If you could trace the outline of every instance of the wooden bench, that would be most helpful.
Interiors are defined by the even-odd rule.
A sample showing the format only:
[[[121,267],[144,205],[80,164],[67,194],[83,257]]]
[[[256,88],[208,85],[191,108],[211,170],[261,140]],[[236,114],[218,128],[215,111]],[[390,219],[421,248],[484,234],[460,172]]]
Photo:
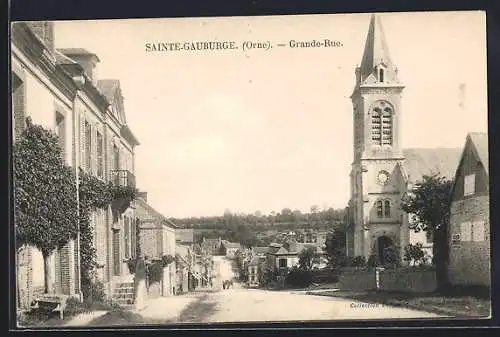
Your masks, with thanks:
[[[44,295],[37,296],[33,302],[32,309],[37,309],[45,311],[59,312],[59,316],[62,321],[64,318],[64,309],[65,311],[68,296],[64,295],[54,294],[42,294]]]

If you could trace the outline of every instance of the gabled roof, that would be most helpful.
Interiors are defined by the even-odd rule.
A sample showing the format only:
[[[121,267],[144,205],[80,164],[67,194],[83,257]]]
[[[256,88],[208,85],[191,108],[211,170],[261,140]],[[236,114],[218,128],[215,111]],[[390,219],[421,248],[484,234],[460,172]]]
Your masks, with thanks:
[[[226,242],[225,244],[224,242],[224,247],[227,248],[241,248],[241,244],[240,243]]]
[[[137,205],[142,208],[147,212],[156,220],[162,222],[162,224],[164,224],[173,228],[177,228],[178,226],[176,225],[170,220],[165,217],[160,213],[157,211],[145,201],[141,198],[138,198],[136,201]]]
[[[488,133],[468,133],[468,137],[474,146],[479,160],[482,164],[487,174],[489,174],[489,163],[488,140]]]
[[[438,172],[448,179],[453,179],[459,162],[462,151],[460,148],[411,148],[402,150],[405,157],[404,166],[404,171],[406,174],[409,181],[415,183],[422,180],[423,176]]]
[[[257,254],[265,254],[269,251],[269,247],[252,247],[253,252]]]

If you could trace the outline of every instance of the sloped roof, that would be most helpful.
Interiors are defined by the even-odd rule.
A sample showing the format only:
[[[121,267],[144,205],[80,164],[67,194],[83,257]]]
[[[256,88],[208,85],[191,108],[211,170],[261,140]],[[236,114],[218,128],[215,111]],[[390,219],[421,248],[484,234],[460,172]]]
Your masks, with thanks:
[[[100,61],[97,55],[83,48],[58,48],[57,50],[65,55],[70,56],[80,56],[87,55],[95,57],[98,61]]]
[[[77,64],[79,63],[75,61],[60,51],[56,49],[54,55],[56,60],[56,64]]]
[[[241,247],[240,243],[227,242],[223,245],[227,248],[241,248]]]
[[[116,79],[103,79],[97,81],[97,87],[108,100],[111,104],[114,100],[116,90],[120,87],[120,81]]]
[[[486,172],[489,173],[489,163],[488,140],[488,134],[486,133],[469,133],[468,136],[475,148],[480,161],[485,169]]]
[[[157,211],[145,201],[141,198],[136,199],[137,205],[141,207],[146,211],[155,219],[162,222],[164,224],[177,229],[177,225],[176,225],[170,220],[165,217],[160,213]]]
[[[252,247],[252,250],[257,254],[265,254],[269,251],[269,247]]]
[[[411,148],[402,150],[405,157],[404,166],[407,175],[410,182],[414,183],[420,181],[424,175],[426,175],[438,172],[448,179],[453,179],[460,160],[462,149],[458,148]]]

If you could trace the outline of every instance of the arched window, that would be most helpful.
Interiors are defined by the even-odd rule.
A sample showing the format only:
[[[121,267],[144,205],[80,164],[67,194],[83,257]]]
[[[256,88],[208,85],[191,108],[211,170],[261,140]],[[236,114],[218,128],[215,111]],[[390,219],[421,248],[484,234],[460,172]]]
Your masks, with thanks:
[[[389,200],[378,200],[376,203],[377,213],[377,217],[380,218],[389,218],[391,215],[391,204]]]
[[[383,202],[381,201],[377,201],[377,216],[380,218],[382,218],[384,213],[383,212]]]
[[[389,200],[385,200],[384,203],[384,216],[386,217],[390,217],[391,211],[390,201]]]
[[[393,137],[392,138],[393,129],[392,124],[393,126],[392,119],[392,111],[389,107],[385,107],[384,110],[382,117],[382,145],[392,145]]]
[[[382,112],[380,108],[377,107],[373,109],[372,116],[372,143],[375,145],[381,145],[381,118]]]
[[[379,69],[379,82],[384,82],[384,69]]]

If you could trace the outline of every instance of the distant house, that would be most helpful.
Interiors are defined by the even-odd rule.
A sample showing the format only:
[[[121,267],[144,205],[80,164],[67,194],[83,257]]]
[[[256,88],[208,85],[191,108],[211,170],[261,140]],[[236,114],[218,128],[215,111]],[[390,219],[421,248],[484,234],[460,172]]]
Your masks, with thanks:
[[[259,265],[260,259],[258,256],[254,256],[248,265],[248,286],[253,288],[254,287],[258,287],[259,285]]]
[[[222,249],[223,255],[224,255],[230,258],[234,258],[236,256],[236,252],[242,248],[240,244],[239,243],[235,243],[226,241],[222,243]]]
[[[252,247],[251,250],[253,255],[258,257],[261,258],[265,258],[265,257],[269,250],[269,247]]]
[[[158,212],[142,198],[138,198],[135,205],[136,209],[136,213],[140,221],[140,233],[139,231],[140,247],[143,255],[149,259],[160,259],[165,255],[175,256],[176,252],[175,231],[177,226]],[[174,295],[176,286],[176,271],[175,263],[171,263],[168,267],[167,277],[163,280],[162,289],[162,296]]]
[[[290,242],[284,244],[272,243],[269,245],[267,254],[266,263],[268,268],[274,271],[280,272],[299,265],[300,253],[305,249],[310,248],[314,250],[316,254],[320,257],[326,254],[317,245],[313,243],[304,243]],[[315,263],[317,268],[321,262],[319,261],[319,263]]]
[[[202,249],[206,252],[211,255],[217,255],[220,253],[222,245],[222,240],[220,237],[216,239],[211,239],[203,237],[201,244]]]
[[[452,191],[452,197],[448,235],[450,249],[449,253],[448,272],[449,281],[455,285],[481,285],[490,287],[491,283],[490,264],[490,231],[489,208],[489,178],[488,155],[488,135],[481,133],[470,133],[467,137],[460,162],[456,173],[454,185]]]
[[[186,245],[186,244],[190,245],[194,243],[194,229],[193,229],[180,228],[176,229],[176,243]]]

